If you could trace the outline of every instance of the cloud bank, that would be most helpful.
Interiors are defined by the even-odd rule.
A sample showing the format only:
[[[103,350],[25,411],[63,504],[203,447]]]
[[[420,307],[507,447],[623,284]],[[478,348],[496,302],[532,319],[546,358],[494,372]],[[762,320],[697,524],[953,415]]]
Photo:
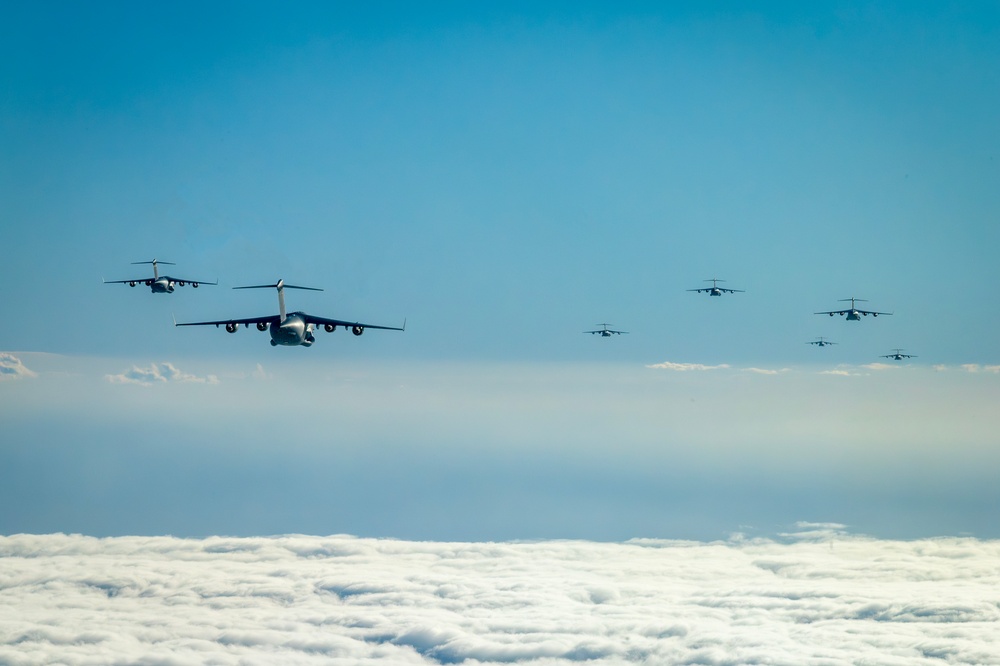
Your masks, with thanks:
[[[11,664],[62,663],[239,663],[546,664],[855,664],[1000,664],[1000,541],[955,538],[908,541],[883,541],[845,535],[836,524],[803,524],[804,532],[775,540],[738,538],[714,543],[650,540],[615,543],[548,541],[529,543],[453,543],[363,539],[348,536],[179,539],[167,537],[95,538],[55,534],[0,536],[0,662]]]
[[[18,357],[12,354],[4,352],[0,352],[0,381],[32,377],[36,376],[36,373],[28,369]]]
[[[167,361],[160,363],[151,363],[148,368],[134,366],[124,373],[112,375],[106,375],[106,379],[111,383],[134,384],[149,386],[158,383],[200,383],[215,384],[219,383],[217,376],[212,374],[202,377],[183,372]]]

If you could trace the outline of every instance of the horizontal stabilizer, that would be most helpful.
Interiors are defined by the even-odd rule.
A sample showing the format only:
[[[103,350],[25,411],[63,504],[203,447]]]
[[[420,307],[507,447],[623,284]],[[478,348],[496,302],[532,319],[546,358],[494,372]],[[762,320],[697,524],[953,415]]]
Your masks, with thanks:
[[[233,287],[233,289],[244,289],[267,288],[287,288],[305,290],[323,291],[323,289],[285,284],[280,281],[278,283],[265,285],[261,285],[243,286]]]

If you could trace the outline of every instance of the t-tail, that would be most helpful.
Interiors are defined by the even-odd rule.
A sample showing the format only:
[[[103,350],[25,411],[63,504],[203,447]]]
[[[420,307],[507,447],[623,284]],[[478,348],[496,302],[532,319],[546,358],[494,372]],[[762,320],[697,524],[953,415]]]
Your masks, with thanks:
[[[863,299],[854,297],[849,297],[851,298],[839,299],[842,302],[851,301],[851,310],[855,309],[855,302],[867,302],[867,299]]]
[[[276,288],[278,293],[279,313],[281,321],[286,320],[286,310],[283,291],[285,288],[318,291],[323,291],[323,289],[308,287],[285,284],[283,279],[279,279],[275,284],[234,287],[232,289],[246,289],[269,288]]]
[[[158,264],[171,265],[175,265],[173,262],[159,261],[154,258],[153,260],[149,261],[136,262],[132,262],[133,265],[144,264],[152,264],[154,273],[154,280],[159,279],[158,270]]]

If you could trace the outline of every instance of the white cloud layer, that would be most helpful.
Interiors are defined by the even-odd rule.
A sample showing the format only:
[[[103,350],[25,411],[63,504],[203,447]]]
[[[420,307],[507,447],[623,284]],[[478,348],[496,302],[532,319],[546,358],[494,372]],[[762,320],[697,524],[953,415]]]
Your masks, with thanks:
[[[713,543],[648,540],[626,542],[447,543],[362,539],[347,536],[179,539],[168,537],[96,538],[60,535],[0,536],[0,662],[7,664],[98,663],[328,664],[332,663],[451,664],[455,663],[612,664],[1000,664],[1000,541],[954,538],[908,541],[883,541],[845,535],[836,524],[799,524],[806,531],[778,541],[739,538]]]
[[[114,375],[106,375],[106,379],[112,383],[136,384],[141,385],[150,385],[158,383],[198,383],[217,384],[219,381],[216,375],[212,374],[202,377],[183,372],[169,362],[151,363],[149,367],[134,366],[129,370],[123,373]]]
[[[37,376],[34,372],[25,367],[21,359],[12,354],[4,352],[0,352],[0,381]]]

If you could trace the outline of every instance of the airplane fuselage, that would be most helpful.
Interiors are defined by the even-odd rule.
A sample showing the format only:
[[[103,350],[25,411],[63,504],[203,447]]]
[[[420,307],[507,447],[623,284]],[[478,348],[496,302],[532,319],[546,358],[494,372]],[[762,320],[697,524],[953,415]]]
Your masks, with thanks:
[[[710,296],[721,296],[723,292],[722,293],[721,289],[716,288],[712,288],[709,292]]]
[[[147,281],[148,286],[150,286],[152,293],[174,293],[174,282],[164,277],[161,277],[156,279]]]
[[[269,330],[272,346],[310,346],[316,341],[313,335],[314,325],[307,324],[299,312],[288,314],[282,322],[274,322],[269,325]]]

